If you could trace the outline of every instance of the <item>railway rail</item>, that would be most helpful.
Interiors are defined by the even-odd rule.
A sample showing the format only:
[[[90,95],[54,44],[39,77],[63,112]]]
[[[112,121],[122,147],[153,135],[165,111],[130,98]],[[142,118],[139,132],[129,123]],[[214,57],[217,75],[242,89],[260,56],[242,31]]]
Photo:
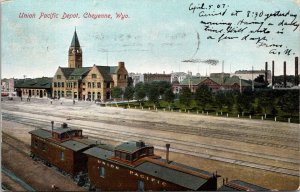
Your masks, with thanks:
[[[199,127],[175,125],[169,125],[165,123],[164,124],[152,123],[145,127],[146,122],[143,123],[143,128],[148,128],[152,130],[166,131],[171,132],[186,134],[222,139],[242,142],[247,143],[260,145],[273,147],[277,148],[288,149],[299,151],[299,144],[298,133],[291,132],[291,134],[287,129],[285,134],[278,134],[282,136],[267,135],[268,131],[261,130],[260,133],[255,134],[251,134],[246,132],[236,131],[223,130],[221,131],[216,129]],[[115,121],[101,120],[93,119],[84,117],[72,116],[73,119],[79,120],[105,123],[119,125],[126,125],[132,127],[141,127],[141,125],[135,126],[136,123],[126,121],[126,120],[119,121],[113,120]],[[11,118],[18,117],[18,115],[8,113],[4,111],[3,118],[7,119]],[[55,117],[61,117],[61,115],[50,114]],[[39,115],[44,114],[39,112]],[[43,115],[49,115],[48,113]],[[9,117],[10,114],[13,117]],[[289,137],[285,136],[289,134]]]
[[[246,151],[238,150],[234,150],[229,148],[223,147],[217,147],[210,145],[202,144],[195,142],[190,142],[182,141],[177,139],[173,139],[160,137],[155,136],[155,137],[148,136],[144,134],[139,134],[126,131],[119,132],[111,130],[106,128],[102,128],[89,126],[77,125],[68,124],[78,128],[82,128],[85,132],[85,134],[94,138],[98,139],[100,138],[105,139],[109,138],[114,141],[122,142],[136,138],[141,138],[150,140],[154,143],[160,142],[164,143],[168,142],[176,145],[178,147],[170,149],[171,151],[188,155],[191,155],[208,159],[239,165],[249,167],[290,175],[295,176],[299,176],[299,171],[296,169],[292,169],[279,167],[241,160],[240,160],[213,155],[198,153],[194,151],[187,149],[186,146],[190,148],[202,148],[208,150],[216,150],[236,154],[249,156],[250,157],[261,158],[274,161],[280,161],[284,163],[294,164],[297,167],[299,167],[299,160],[295,159],[291,159],[269,155],[257,153],[251,153]],[[6,114],[3,115],[3,119],[35,127],[36,128],[42,128],[49,127],[49,122],[42,119],[23,117],[15,115]],[[157,145],[156,148],[160,149],[164,149],[164,147]]]

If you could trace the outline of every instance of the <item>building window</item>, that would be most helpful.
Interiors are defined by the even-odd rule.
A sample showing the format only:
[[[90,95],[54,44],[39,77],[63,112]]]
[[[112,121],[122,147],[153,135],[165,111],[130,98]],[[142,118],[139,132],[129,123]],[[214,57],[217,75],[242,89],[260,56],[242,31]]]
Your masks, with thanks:
[[[91,84],[92,83],[88,82],[88,88],[91,88]]]
[[[126,159],[127,161],[131,161],[130,154],[126,154]]]
[[[110,88],[110,82],[107,82],[106,87],[106,88]]]
[[[95,88],[95,82],[92,82],[92,88]]]
[[[138,180],[138,191],[144,191],[144,181]]]
[[[61,79],[61,75],[57,75],[57,79]]]
[[[96,74],[92,74],[92,77],[93,79],[98,77],[97,76]]]
[[[121,153],[118,151],[115,152],[115,157],[119,158],[120,160],[121,156]]]
[[[64,82],[61,82],[61,87],[64,87]]]
[[[118,74],[118,80],[119,80],[121,75]]]
[[[34,143],[34,147],[37,148],[38,146],[38,142],[35,138]]]
[[[46,151],[46,147],[45,143],[42,143],[42,150],[45,151]]]
[[[64,97],[64,91],[61,92],[61,97]]]
[[[77,82],[74,82],[74,88],[77,88]]]
[[[97,82],[97,88],[101,88],[101,83],[99,82]]]
[[[122,160],[126,160],[126,153],[121,153],[121,158]]]
[[[54,83],[54,87],[57,87],[57,83],[55,81]]]
[[[99,176],[103,178],[105,177],[105,168],[103,167],[99,167]]]
[[[60,154],[60,160],[63,161],[64,159],[64,151],[61,151]]]
[[[127,75],[124,75],[124,79],[127,79]]]
[[[58,87],[62,87],[61,86],[60,82],[57,83]]]

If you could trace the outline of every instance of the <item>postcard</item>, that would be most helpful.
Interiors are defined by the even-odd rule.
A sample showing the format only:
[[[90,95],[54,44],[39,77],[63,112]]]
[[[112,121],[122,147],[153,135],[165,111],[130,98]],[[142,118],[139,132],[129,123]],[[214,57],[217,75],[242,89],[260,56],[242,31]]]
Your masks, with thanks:
[[[256,0],[250,1],[228,0],[164,0],[160,1],[140,0],[117,1],[113,0],[65,0],[61,1],[45,0],[1,0],[1,92],[2,138],[1,153],[2,189],[16,191],[156,191],[213,190],[226,191],[295,190],[299,189],[299,104],[300,0]]]

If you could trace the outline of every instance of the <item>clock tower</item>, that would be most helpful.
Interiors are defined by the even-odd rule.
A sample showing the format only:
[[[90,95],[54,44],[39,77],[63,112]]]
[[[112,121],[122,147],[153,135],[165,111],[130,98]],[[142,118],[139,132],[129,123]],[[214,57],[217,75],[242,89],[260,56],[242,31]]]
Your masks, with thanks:
[[[69,49],[68,56],[68,67],[71,68],[81,68],[82,66],[82,51],[79,42],[77,34],[75,28],[75,30],[71,44]]]

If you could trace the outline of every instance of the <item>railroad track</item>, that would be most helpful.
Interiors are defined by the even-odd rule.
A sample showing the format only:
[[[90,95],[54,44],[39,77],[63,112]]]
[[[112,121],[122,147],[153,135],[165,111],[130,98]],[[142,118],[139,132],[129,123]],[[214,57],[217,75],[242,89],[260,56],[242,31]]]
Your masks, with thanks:
[[[226,152],[233,154],[247,155],[248,157],[263,158],[268,160],[281,161],[287,163],[295,164],[299,166],[299,160],[295,159],[290,159],[274,156],[263,154],[255,153],[239,150],[235,150],[224,147],[217,147],[209,145],[206,145],[195,142],[189,142],[183,141],[176,139],[171,139],[159,137],[155,136],[155,137],[148,136],[144,134],[138,134],[130,132],[123,131],[121,132],[112,130],[105,128],[94,127],[90,126],[77,125],[69,124],[75,127],[84,129],[86,135],[90,136],[97,139],[105,139],[109,138],[114,141],[122,142],[136,138],[141,138],[146,139],[154,143],[160,142],[165,143],[170,143],[175,144],[179,146],[186,146],[192,148],[203,148],[209,150],[216,150]],[[238,165],[260,169],[284,174],[288,175],[299,176],[299,171],[297,170],[255,163],[247,161],[239,160],[213,155],[198,153],[194,151],[183,148],[172,148],[171,151],[188,155],[191,155],[204,158]],[[8,118],[8,120],[27,125],[32,126],[36,128],[42,128],[49,127],[49,121],[33,118],[18,117],[14,116],[13,118]],[[154,147],[158,149],[165,149],[160,145]],[[2,119],[6,119],[5,115]]]
[[[167,125],[163,124],[153,123],[149,126],[145,121],[142,126],[140,123],[139,126],[135,126],[133,122],[119,121],[112,121],[102,120],[90,119],[83,117],[72,116],[73,119],[87,121],[104,123],[118,125],[124,125],[131,127],[139,127],[143,126],[143,128],[147,128],[153,130],[165,131],[185,134],[216,138],[234,141],[238,141],[246,143],[268,146],[277,148],[288,149],[299,151],[299,144],[298,133],[293,133],[293,138],[289,137],[286,137],[287,133],[283,134],[278,134],[282,136],[265,135],[263,129],[260,134],[251,134],[243,132],[238,132],[226,130],[227,131],[222,131],[215,129],[209,128],[195,127],[191,126],[191,127],[175,125]],[[3,119],[7,120],[12,119],[18,117],[22,117],[14,114],[3,113]],[[56,115],[52,114],[51,116],[61,118],[61,115]],[[44,113],[35,113],[40,115]]]

